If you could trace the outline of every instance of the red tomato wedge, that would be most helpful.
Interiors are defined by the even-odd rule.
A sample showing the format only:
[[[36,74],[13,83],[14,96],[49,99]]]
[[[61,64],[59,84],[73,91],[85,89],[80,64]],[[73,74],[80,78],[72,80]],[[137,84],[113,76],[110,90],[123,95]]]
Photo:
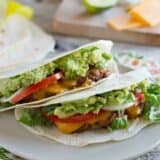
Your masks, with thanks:
[[[46,115],[50,121],[54,122],[57,121],[58,122],[71,123],[84,122],[95,118],[100,116],[103,112],[106,112],[103,110],[101,110],[98,114],[92,113],[91,112],[85,115],[78,114],[67,118],[62,119],[57,117],[58,116],[52,115]]]
[[[140,93],[142,92],[138,93],[135,93],[135,97],[136,97],[138,103],[144,102],[145,97],[144,93]]]
[[[13,104],[16,104],[25,98],[41,89],[45,88],[53,83],[53,82],[58,80],[62,78],[63,74],[60,72],[57,73],[53,75],[48,77],[41,81],[26,88],[25,88],[20,92],[13,97],[11,101]]]

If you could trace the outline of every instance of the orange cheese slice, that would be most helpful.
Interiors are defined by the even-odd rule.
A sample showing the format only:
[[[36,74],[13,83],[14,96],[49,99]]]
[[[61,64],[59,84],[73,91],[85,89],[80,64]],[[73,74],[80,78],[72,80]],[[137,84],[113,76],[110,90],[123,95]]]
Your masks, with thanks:
[[[139,21],[143,22],[147,25],[152,26],[154,26],[160,23],[160,0],[144,0],[130,11],[131,16],[132,16]]]
[[[120,31],[121,30],[131,29],[132,28],[144,26],[143,22],[142,24],[141,21],[138,21],[132,18],[130,15],[127,14],[125,15],[113,18],[108,21],[108,26],[109,24],[112,28]]]

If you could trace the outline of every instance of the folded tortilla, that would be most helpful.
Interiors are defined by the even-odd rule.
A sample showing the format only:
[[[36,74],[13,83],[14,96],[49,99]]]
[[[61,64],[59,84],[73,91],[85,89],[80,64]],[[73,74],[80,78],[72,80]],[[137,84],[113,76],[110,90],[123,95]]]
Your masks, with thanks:
[[[8,71],[9,71],[22,66],[31,64],[39,61],[43,59],[48,53],[49,52],[54,50],[54,48],[55,42],[53,38],[47,34],[36,25],[31,22],[24,17],[19,15],[12,15],[7,18],[4,22],[2,27],[0,27],[0,72],[3,76],[7,70]]]
[[[21,121],[20,122],[23,126],[31,132],[35,134],[64,144],[69,145],[80,147],[88,145],[88,144],[101,143],[112,141],[117,141],[124,140],[128,138],[132,137],[142,130],[145,127],[150,124],[151,124],[151,122],[141,119],[141,117],[137,117],[137,118],[130,120],[130,123],[128,128],[124,129],[114,130],[111,132],[107,131],[107,129],[92,129],[82,132],[78,132],[70,134],[65,134],[61,132],[54,126],[53,125],[49,127],[45,126],[36,125],[30,126],[26,124]],[[34,109],[33,107],[40,107],[45,109],[45,107],[55,104],[66,103],[76,101],[93,96],[94,95],[98,95],[112,91],[114,91],[124,89],[132,86],[133,85],[140,83],[145,80],[150,78],[150,74],[146,69],[142,68],[122,75],[118,75],[114,76],[109,79],[106,80],[100,84],[84,91],[84,90],[81,91],[73,94],[69,94],[58,98],[41,105],[34,106],[25,106],[25,109],[23,108],[16,108],[15,111],[15,116],[18,121],[20,120],[23,114],[23,111],[28,107],[28,109]],[[70,124],[69,122],[66,126],[67,123],[65,123],[65,127],[70,127],[69,126]],[[123,108],[122,106],[120,110]]]
[[[110,52],[113,44],[111,41],[99,40],[101,41],[94,42],[83,46],[79,48],[72,51],[67,52],[60,54],[53,53],[52,58],[51,55],[39,62],[31,65],[25,65],[20,68],[11,70],[8,72],[3,72],[5,73],[0,72],[0,92],[2,95],[0,101],[1,105],[0,111],[5,111],[17,107],[28,105],[33,105],[42,103],[66,94],[79,91],[85,89],[89,88],[109,78],[118,73],[117,65],[114,61]],[[63,78],[57,81],[55,85],[52,86],[52,89],[48,88],[54,92],[49,94],[47,89],[47,96],[41,98],[41,96],[36,99],[31,99],[16,103],[12,103],[12,99],[18,94],[25,89],[35,84],[38,85],[44,80],[50,78],[50,76],[54,79],[53,75],[58,73],[58,76],[63,76]],[[7,92],[12,90],[13,85],[19,88],[8,96]],[[83,57],[90,56],[85,63],[81,56],[83,55]],[[24,87],[19,87],[22,83],[29,83],[29,85]],[[32,84],[29,82],[33,80],[29,76],[34,77],[35,82]],[[63,83],[64,87],[63,89],[59,83]],[[72,84],[67,88],[64,83],[68,85]],[[17,85],[17,78],[19,83]],[[70,70],[65,69],[68,67]],[[98,76],[93,74],[97,74],[98,71]],[[79,61],[79,55],[81,58]],[[97,65],[103,65],[102,67]],[[92,65],[88,64],[87,63],[91,63]],[[38,89],[37,93],[40,91]],[[94,66],[95,63],[97,66]],[[90,73],[89,71],[94,72]],[[66,78],[67,73],[68,77]],[[40,90],[43,92],[43,89]],[[65,64],[65,66],[62,65]],[[25,76],[25,81],[24,79]],[[55,92],[56,89],[56,94]],[[9,102],[9,107],[8,105]]]

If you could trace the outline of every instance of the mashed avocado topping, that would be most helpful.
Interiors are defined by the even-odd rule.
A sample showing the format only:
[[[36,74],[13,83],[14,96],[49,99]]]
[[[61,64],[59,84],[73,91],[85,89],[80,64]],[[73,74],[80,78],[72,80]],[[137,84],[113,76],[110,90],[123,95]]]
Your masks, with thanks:
[[[59,106],[57,104],[55,105],[51,105],[47,107],[43,108],[46,113],[47,111],[47,114],[51,115],[53,114],[61,118],[64,118],[69,117],[76,114],[84,114],[84,115],[90,112],[98,113],[100,109],[104,106],[106,102],[105,98],[96,96],[93,96],[88,98],[80,100],[67,103],[64,103]]]
[[[93,47],[84,48],[79,51],[75,52],[71,54],[61,58],[55,61],[45,65],[33,70],[17,76],[9,78],[6,82],[3,88],[0,92],[0,96],[1,95],[5,97],[9,97],[10,96],[20,89],[20,88],[27,87],[38,82],[42,80],[48,76],[54,74],[55,69],[61,69],[64,73],[66,79],[76,79],[77,77],[81,77],[86,76],[87,73],[90,65],[95,67],[98,68],[106,68],[108,64],[108,61],[112,58],[110,54],[103,52],[102,53],[98,47],[92,46]]]
[[[49,75],[53,73],[55,69],[55,65],[54,63],[50,63],[46,65],[45,65],[31,71],[25,73],[21,75],[16,76],[8,79],[4,87],[1,92],[2,95],[6,97],[7,97],[11,96],[14,92],[21,88],[29,86],[38,82],[42,80],[48,76]]]
[[[61,69],[64,71],[66,78],[70,79],[74,79],[78,76],[85,76],[88,70],[90,65],[95,67],[98,68],[106,68],[108,64],[108,61],[112,58],[111,55],[104,52],[104,53],[100,51],[97,47],[87,47],[89,48],[84,48],[77,52],[73,54],[69,55],[66,56],[58,60],[57,61],[56,63],[59,69]]]
[[[115,104],[116,103],[117,105],[129,103],[135,101],[134,95],[129,92],[129,89],[127,92],[125,88],[124,90],[112,91],[107,94],[108,93],[104,94],[95,96],[92,96],[88,98],[76,101],[63,103],[61,104],[54,104],[43,108],[44,111],[48,113],[47,114],[51,115],[53,114],[61,118],[64,118],[69,117],[76,114],[84,114],[84,115],[90,112],[97,113],[104,107],[107,105]],[[113,93],[113,96],[109,96],[112,95]]]
[[[104,95],[105,99],[106,98],[107,103],[109,106],[116,105],[127,104],[125,103],[133,102],[134,100],[134,96],[132,92],[128,89],[122,89],[124,90],[120,90],[109,92],[105,94]]]

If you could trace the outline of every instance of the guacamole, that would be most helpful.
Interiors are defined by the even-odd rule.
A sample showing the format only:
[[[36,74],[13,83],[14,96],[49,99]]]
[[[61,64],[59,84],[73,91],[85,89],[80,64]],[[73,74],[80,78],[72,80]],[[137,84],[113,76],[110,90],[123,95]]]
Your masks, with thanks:
[[[53,73],[55,69],[56,64],[52,62],[48,64],[40,67],[31,71],[25,73],[21,75],[16,76],[8,79],[3,88],[1,91],[1,95],[7,97],[11,96],[11,95],[19,89],[25,87],[29,86],[38,82],[42,80],[48,76],[49,75]]]
[[[133,102],[134,100],[134,96],[132,92],[128,89],[124,89],[122,90],[112,91],[105,94],[103,96],[106,98],[108,106],[109,105],[119,105],[124,104],[129,102]]]
[[[63,103],[61,104],[54,104],[43,108],[44,112],[48,112],[46,113],[50,115],[54,114],[60,118],[64,118],[69,117],[76,114],[84,114],[84,115],[90,112],[97,113],[104,107],[108,105],[118,105],[130,103],[130,102],[134,102],[135,100],[133,93],[130,93],[129,89],[124,89],[122,90],[112,91],[108,93],[94,96],[92,96],[88,98],[76,101]],[[112,95],[114,96],[111,96]]]
[[[88,70],[90,65],[95,67],[96,68],[106,68],[108,64],[108,61],[112,58],[111,55],[112,54],[109,54],[101,52],[98,48],[93,46],[93,47],[84,48],[79,51],[74,53],[75,54],[68,55],[64,57],[63,57],[56,61],[56,63],[59,69],[63,70],[65,74],[66,78],[70,79],[74,79],[81,76],[82,77],[86,76],[86,74]]]

